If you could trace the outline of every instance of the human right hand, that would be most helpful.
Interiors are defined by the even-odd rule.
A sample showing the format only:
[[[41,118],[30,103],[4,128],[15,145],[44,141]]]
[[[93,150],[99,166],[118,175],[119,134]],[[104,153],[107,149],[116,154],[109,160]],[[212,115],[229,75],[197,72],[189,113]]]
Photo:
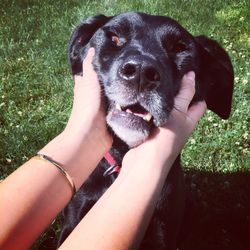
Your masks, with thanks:
[[[144,165],[144,166],[152,164],[153,166],[158,165],[163,166],[166,160],[174,162],[192,132],[200,119],[207,109],[205,101],[198,102],[189,107],[191,101],[195,93],[195,76],[194,72],[190,72],[183,76],[180,90],[174,101],[174,108],[170,114],[168,121],[165,126],[159,128],[155,128],[148,140],[147,140],[139,146],[128,151],[123,160],[123,170],[135,167],[139,165]]]

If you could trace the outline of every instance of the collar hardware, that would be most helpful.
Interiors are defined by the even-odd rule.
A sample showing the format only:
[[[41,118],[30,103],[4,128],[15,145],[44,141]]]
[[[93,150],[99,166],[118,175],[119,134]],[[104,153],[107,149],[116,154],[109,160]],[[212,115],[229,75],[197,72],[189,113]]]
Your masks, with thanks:
[[[110,166],[103,174],[104,177],[111,175],[114,173],[119,173],[121,169],[121,166],[119,166],[113,156],[108,152],[104,157],[107,162],[108,162]]]

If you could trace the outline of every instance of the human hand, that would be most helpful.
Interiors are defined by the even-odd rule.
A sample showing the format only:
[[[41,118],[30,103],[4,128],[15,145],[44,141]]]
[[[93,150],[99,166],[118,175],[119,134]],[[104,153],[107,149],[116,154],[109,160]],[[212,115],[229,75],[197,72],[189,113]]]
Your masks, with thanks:
[[[174,108],[170,114],[167,124],[163,127],[155,128],[149,139],[137,147],[130,150],[125,156],[123,160],[123,169],[128,168],[132,168],[141,165],[164,165],[165,161],[170,159],[172,164],[185,144],[187,139],[206,110],[206,105],[205,101],[198,102],[189,107],[189,105],[195,93],[195,76],[194,72],[190,72],[183,76],[180,92],[179,92],[174,101]]]
[[[94,54],[94,50],[92,47],[88,52],[86,57],[83,62],[83,76],[74,76],[75,83],[74,88],[74,98],[72,111],[68,122],[64,131],[55,138],[42,149],[38,153],[44,154],[60,163],[69,173],[74,179],[76,187],[79,188],[106,153],[111,148],[113,140],[107,129],[104,109],[104,105],[99,81],[96,73],[93,68],[92,63]]]
[[[107,131],[106,121],[104,108],[105,108],[103,101],[101,89],[97,75],[93,68],[92,61],[95,53],[94,48],[90,48],[87,53],[87,55],[83,62],[83,76],[77,75],[74,76],[75,85],[74,88],[74,100],[71,115],[65,130],[70,133],[74,131],[80,136],[83,131],[89,130],[90,135],[94,135],[93,139],[98,138],[96,145],[98,145],[100,141],[109,147],[111,147],[112,143],[112,139],[111,135]]]

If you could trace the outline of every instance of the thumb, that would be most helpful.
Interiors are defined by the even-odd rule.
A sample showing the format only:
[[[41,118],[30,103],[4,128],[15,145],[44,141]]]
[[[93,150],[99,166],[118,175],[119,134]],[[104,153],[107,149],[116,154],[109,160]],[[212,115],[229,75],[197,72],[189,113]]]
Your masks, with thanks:
[[[175,105],[174,103],[175,108],[176,108],[185,113],[187,112],[189,105],[195,93],[195,73],[192,71],[189,72],[183,76],[179,93],[178,94],[175,98]]]

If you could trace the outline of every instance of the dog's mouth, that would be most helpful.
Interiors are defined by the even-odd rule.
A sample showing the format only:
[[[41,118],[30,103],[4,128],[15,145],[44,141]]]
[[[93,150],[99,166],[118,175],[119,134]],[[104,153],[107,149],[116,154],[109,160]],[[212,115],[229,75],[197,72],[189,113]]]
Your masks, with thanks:
[[[135,104],[122,107],[120,104],[116,103],[115,106],[116,111],[121,112],[121,114],[130,116],[131,119],[138,119],[142,122],[144,122],[140,119],[142,119],[146,122],[150,122],[152,118],[152,114],[144,108],[138,103]]]
[[[107,117],[107,122],[114,132],[119,137],[131,147],[136,146],[146,140],[149,135],[153,125],[153,116],[150,112],[140,105],[140,103],[136,103],[131,105],[123,106],[117,103],[113,102],[110,106]]]

